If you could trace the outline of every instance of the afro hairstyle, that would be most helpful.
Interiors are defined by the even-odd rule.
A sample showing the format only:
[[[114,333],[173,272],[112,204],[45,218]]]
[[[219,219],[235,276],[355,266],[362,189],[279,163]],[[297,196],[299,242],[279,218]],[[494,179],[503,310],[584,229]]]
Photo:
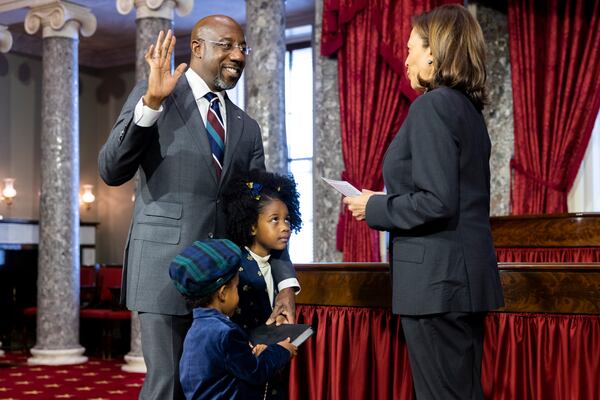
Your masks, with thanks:
[[[299,203],[299,195],[296,189],[296,184],[292,175],[284,175],[258,170],[253,170],[244,175],[237,175],[232,178],[222,194],[222,200],[226,218],[227,237],[240,246],[249,246],[253,244],[252,228],[258,221],[259,215],[263,208],[273,200],[279,200],[286,204],[288,211],[291,231],[298,232],[302,225]]]

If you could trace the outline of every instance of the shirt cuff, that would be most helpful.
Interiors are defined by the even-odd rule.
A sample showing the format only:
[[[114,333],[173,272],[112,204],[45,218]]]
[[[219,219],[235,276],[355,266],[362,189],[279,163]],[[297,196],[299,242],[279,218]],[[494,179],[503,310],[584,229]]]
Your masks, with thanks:
[[[283,289],[290,288],[290,287],[294,288],[295,294],[297,295],[300,293],[301,289],[299,282],[296,278],[288,278],[278,283],[278,291],[282,291]]]
[[[134,112],[134,123],[141,127],[151,127],[157,121],[161,114],[163,110],[163,105],[160,106],[159,110],[154,110],[147,106],[143,104],[143,100],[141,97],[136,106]]]

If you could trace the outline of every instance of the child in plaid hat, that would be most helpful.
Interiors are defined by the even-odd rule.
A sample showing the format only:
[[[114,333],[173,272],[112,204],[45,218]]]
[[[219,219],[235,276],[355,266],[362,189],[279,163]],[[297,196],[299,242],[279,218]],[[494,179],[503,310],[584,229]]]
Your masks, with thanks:
[[[175,258],[169,268],[169,274],[176,287],[193,309],[193,323],[185,338],[182,356],[180,362],[180,381],[187,399],[262,399],[264,392],[263,384],[287,364],[291,357],[295,356],[298,349],[287,340],[270,346],[259,345],[254,350],[250,347],[248,337],[244,331],[229,319],[237,308],[239,299],[237,289],[241,251],[234,243],[226,239],[220,240],[195,241]]]

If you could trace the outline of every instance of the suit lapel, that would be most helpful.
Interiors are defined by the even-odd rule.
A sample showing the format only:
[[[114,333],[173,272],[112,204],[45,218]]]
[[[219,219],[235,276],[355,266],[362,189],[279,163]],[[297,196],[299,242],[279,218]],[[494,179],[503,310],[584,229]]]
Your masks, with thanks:
[[[228,172],[238,143],[242,135],[243,129],[243,120],[242,111],[231,102],[227,96],[226,97],[225,101],[226,105],[227,122],[226,139],[223,168],[221,178],[223,179]]]
[[[175,89],[172,95],[176,107],[187,129],[188,133],[198,149],[200,154],[207,164],[207,169],[217,185],[218,183],[214,165],[205,127],[192,91],[184,74],[178,81]]]

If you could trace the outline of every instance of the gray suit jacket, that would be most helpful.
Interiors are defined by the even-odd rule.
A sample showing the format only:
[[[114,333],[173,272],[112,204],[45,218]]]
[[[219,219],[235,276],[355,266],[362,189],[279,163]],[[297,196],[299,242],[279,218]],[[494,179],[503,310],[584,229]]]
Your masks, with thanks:
[[[483,116],[461,92],[447,88],[438,88],[421,96],[414,101],[404,123],[387,150],[383,164],[383,175],[388,194],[384,196],[372,196],[367,204],[366,219],[371,228],[390,231],[390,249],[393,289],[393,312],[406,315],[421,315],[445,312],[474,312],[491,310],[503,305],[503,298],[489,221],[490,183],[489,160],[491,145]]]
[[[122,293],[129,308],[136,311],[175,315],[182,315],[190,312],[167,274],[170,261],[184,248],[195,240],[225,237],[225,218],[220,202],[221,190],[233,174],[254,169],[264,169],[264,155],[259,125],[230,101],[226,99],[227,134],[222,175],[218,180],[212,161],[212,157],[203,121],[185,75],[180,78],[174,91],[163,103],[163,111],[157,123],[147,129],[132,122],[135,106],[146,90],[146,82],[138,83],[127,100],[99,156],[99,171],[102,178],[108,185],[119,185],[131,179],[139,170],[139,183],[125,253]],[[280,260],[274,260],[273,270],[275,282],[295,276],[295,272],[285,252]]]

